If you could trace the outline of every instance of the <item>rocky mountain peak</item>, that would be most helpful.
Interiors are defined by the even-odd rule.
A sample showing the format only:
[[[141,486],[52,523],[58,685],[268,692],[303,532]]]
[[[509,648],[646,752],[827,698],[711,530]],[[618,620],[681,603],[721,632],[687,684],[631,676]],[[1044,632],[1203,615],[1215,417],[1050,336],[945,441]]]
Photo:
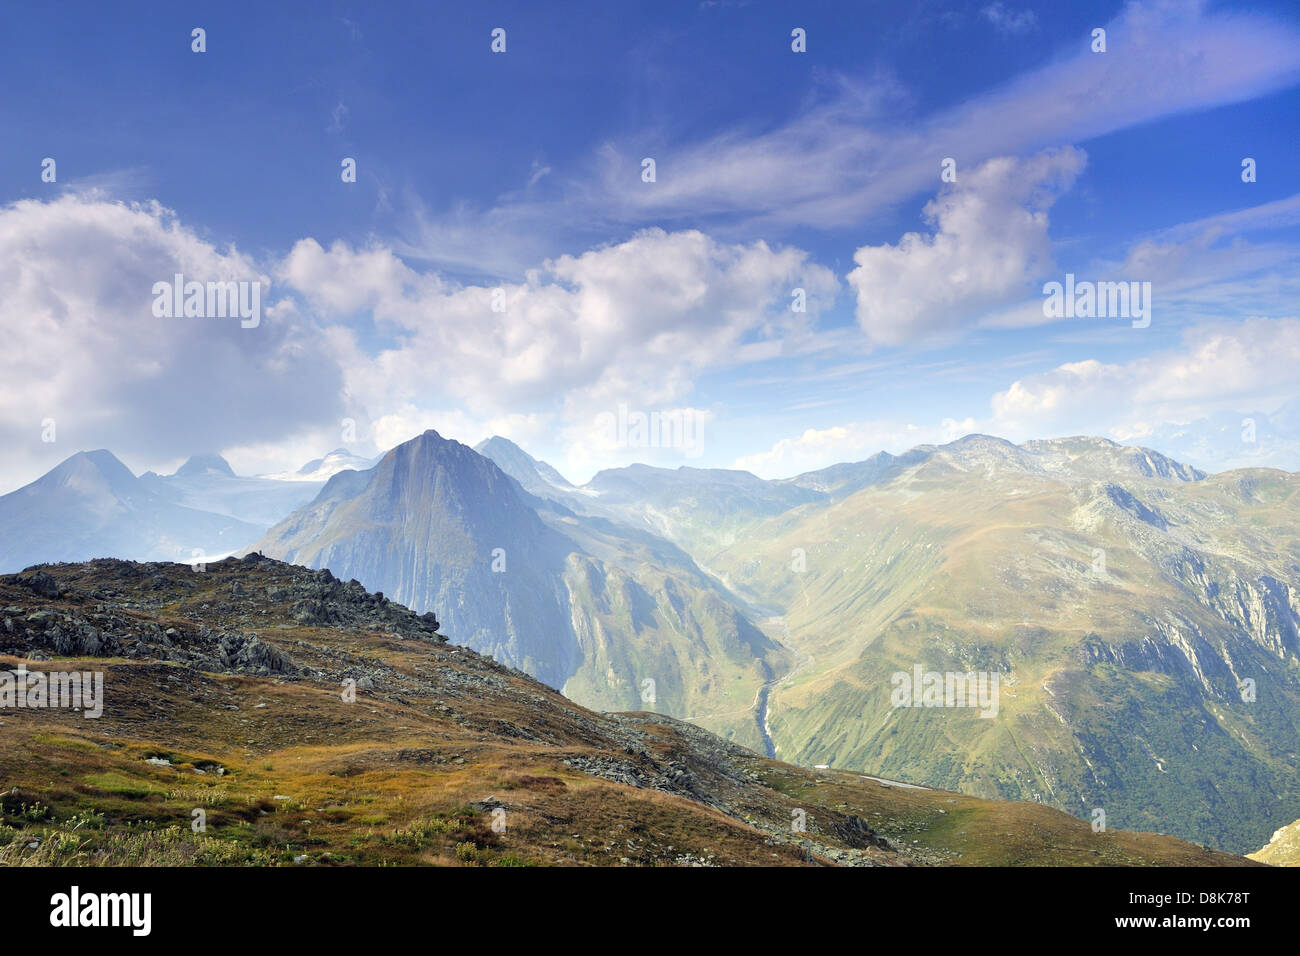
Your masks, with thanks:
[[[213,474],[235,477],[234,471],[225,459],[217,454],[198,454],[190,457],[174,474],[182,477],[189,476]]]

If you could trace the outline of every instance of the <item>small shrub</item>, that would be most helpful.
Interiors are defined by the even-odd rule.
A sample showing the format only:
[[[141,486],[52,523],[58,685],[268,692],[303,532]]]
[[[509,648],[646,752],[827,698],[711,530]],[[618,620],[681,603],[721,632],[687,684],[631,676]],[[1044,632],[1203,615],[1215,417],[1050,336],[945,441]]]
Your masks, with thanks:
[[[414,821],[409,826],[397,829],[385,841],[395,845],[417,851],[424,849],[432,843],[434,838],[453,832],[459,827],[455,821],[439,817],[432,817]]]
[[[81,829],[94,830],[102,830],[105,825],[105,818],[104,814],[91,809],[87,809],[70,817],[67,822],[67,826],[73,830]]]

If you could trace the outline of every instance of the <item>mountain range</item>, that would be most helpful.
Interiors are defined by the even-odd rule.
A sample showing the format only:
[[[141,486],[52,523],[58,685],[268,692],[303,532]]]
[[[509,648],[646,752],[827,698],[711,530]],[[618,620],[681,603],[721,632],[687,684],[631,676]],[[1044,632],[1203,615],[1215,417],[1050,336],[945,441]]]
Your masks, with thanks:
[[[1013,443],[980,434],[768,482],[741,470],[635,466],[604,470],[579,487],[505,438],[493,437],[473,449],[429,431],[369,462],[339,450],[286,477],[241,478],[216,456],[197,456],[171,476],[134,476],[106,451],[77,455],[31,485],[0,499],[0,570],[108,555],[144,560],[253,551],[358,581],[419,612],[434,611],[457,642],[535,676],[579,703],[602,710],[650,710],[691,721],[742,745],[801,764],[835,767],[990,797],[1039,801],[1088,819],[1100,812],[1116,827],[1167,832],[1242,853],[1300,815],[1297,706],[1300,702],[1300,476],[1264,467],[1207,474],[1153,450],[1088,437]],[[992,719],[962,707],[896,707],[891,692],[898,676],[919,670],[998,677],[1000,694]]]
[[[1179,424],[1166,423],[1155,427],[1141,437],[1142,443],[1158,447],[1171,456],[1209,470],[1218,471],[1235,468],[1270,467],[1294,471],[1300,469],[1300,398],[1287,403],[1272,413],[1256,411],[1221,411],[1206,417]]]
[[[186,496],[152,475],[136,477],[110,451],[98,450],[74,454],[32,484],[0,497],[0,571],[14,571],[39,562],[80,560],[111,555],[160,560],[187,560],[202,555],[230,553],[257,534],[259,525],[227,513],[189,506]],[[187,484],[193,475],[179,479]],[[292,498],[283,504],[292,507]]]
[[[280,475],[239,476],[222,456],[210,453],[191,456],[173,474],[163,475],[148,470],[137,477],[107,449],[75,453],[38,480],[0,498],[0,572],[19,570],[33,563],[54,560],[79,560],[110,555],[141,560],[190,561],[222,556],[244,547],[289,513],[313,500],[329,477],[345,469],[375,464],[340,448],[294,472]]]
[[[731,596],[670,542],[596,516],[581,515],[553,501],[538,498],[486,456],[430,431],[391,450],[371,471],[336,474],[314,501],[271,529],[253,548],[265,555],[354,578],[419,611],[434,610],[451,633],[468,646],[529,672],[587,705],[609,710],[656,708],[678,715],[723,714],[717,726],[749,745],[762,745],[751,702],[785,660],[782,650],[747,619]],[[489,451],[523,453],[499,438]]]
[[[735,545],[705,558],[742,597],[771,602],[782,617],[785,643],[806,666],[770,694],[772,735],[777,753],[793,761],[855,767],[981,794],[1040,800],[1085,816],[1102,809],[1116,825],[1188,834],[1245,852],[1300,810],[1297,716],[1300,711],[1300,604],[1299,475],[1264,469],[1206,475],[1156,453],[1091,438],[1024,443],[973,436],[869,468],[875,477],[854,493],[767,520]],[[997,673],[1002,683],[1001,709],[993,721],[961,708],[915,709],[891,707],[891,679],[919,665],[936,672]]]

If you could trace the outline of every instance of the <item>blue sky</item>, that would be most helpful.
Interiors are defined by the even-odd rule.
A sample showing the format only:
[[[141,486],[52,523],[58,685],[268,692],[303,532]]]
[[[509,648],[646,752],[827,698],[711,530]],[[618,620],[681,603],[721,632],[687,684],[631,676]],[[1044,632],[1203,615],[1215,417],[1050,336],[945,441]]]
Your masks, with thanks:
[[[14,451],[0,479],[15,487],[79,448],[110,447],[135,469],[168,469],[192,452],[222,450],[241,471],[278,471],[344,442],[372,452],[431,427],[468,442],[501,432],[580,481],[597,468],[631,462],[748,467],[770,478],[979,430],[1019,439],[1086,432],[1199,454],[1203,466],[1260,462],[1300,468],[1280,418],[1264,446],[1210,449],[1187,441],[1187,422],[1271,415],[1293,398],[1300,347],[1300,14],[1289,3],[720,3],[275,5],[219,4],[13,8],[6,21],[0,77],[11,94],[0,108],[0,314],[12,343],[1,363],[0,432]],[[149,287],[183,269],[193,279],[261,277],[267,316],[256,330],[220,320],[158,320],[149,314]],[[1115,318],[1045,320],[1041,287],[1065,277],[1152,283],[1150,327]],[[678,409],[704,423],[699,448],[631,448],[609,441],[596,422],[621,407],[648,412]],[[41,182],[42,158],[57,160],[57,183]],[[340,181],[342,158],[357,160],[357,182]],[[806,289],[808,312],[790,311],[793,288]],[[807,53],[791,51],[792,28],[807,31]],[[940,181],[943,158],[956,160],[957,182]],[[506,52],[489,50],[494,27],[506,29]],[[192,28],[206,30],[207,52],[191,51]],[[1257,182],[1242,182],[1243,157],[1256,160]],[[1108,31],[1105,53],[1089,49],[1096,27]],[[656,182],[642,182],[642,158],[655,158]],[[57,441],[41,441],[45,421],[58,423]],[[506,311],[488,305],[500,287]]]

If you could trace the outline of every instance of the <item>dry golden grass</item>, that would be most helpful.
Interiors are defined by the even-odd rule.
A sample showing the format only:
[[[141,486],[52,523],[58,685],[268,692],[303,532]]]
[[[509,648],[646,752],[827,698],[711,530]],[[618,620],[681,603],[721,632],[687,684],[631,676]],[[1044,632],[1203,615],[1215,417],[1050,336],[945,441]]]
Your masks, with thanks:
[[[341,652],[391,668],[385,687],[346,702],[334,682],[206,673],[159,661],[108,659],[25,662],[31,670],[96,669],[105,671],[105,713],[96,721],[67,710],[0,710],[0,865],[682,865],[806,865],[847,859],[884,865],[937,864],[1244,864],[1250,861],[1151,834],[1092,833],[1088,823],[1040,805],[986,801],[951,793],[888,787],[853,774],[806,770],[695,739],[668,722],[644,716],[638,724],[593,714],[534,682],[494,667],[468,652],[382,633],[289,627],[272,615],[258,632],[306,666],[327,667]],[[684,767],[697,798],[627,785],[577,770],[565,760]],[[167,611],[182,621],[237,569],[217,564],[194,593]],[[888,837],[894,849],[873,846],[863,827]],[[0,670],[16,669],[19,659],[0,655]],[[794,833],[790,823],[802,812],[808,831]],[[197,814],[205,821],[202,833],[191,828]]]

